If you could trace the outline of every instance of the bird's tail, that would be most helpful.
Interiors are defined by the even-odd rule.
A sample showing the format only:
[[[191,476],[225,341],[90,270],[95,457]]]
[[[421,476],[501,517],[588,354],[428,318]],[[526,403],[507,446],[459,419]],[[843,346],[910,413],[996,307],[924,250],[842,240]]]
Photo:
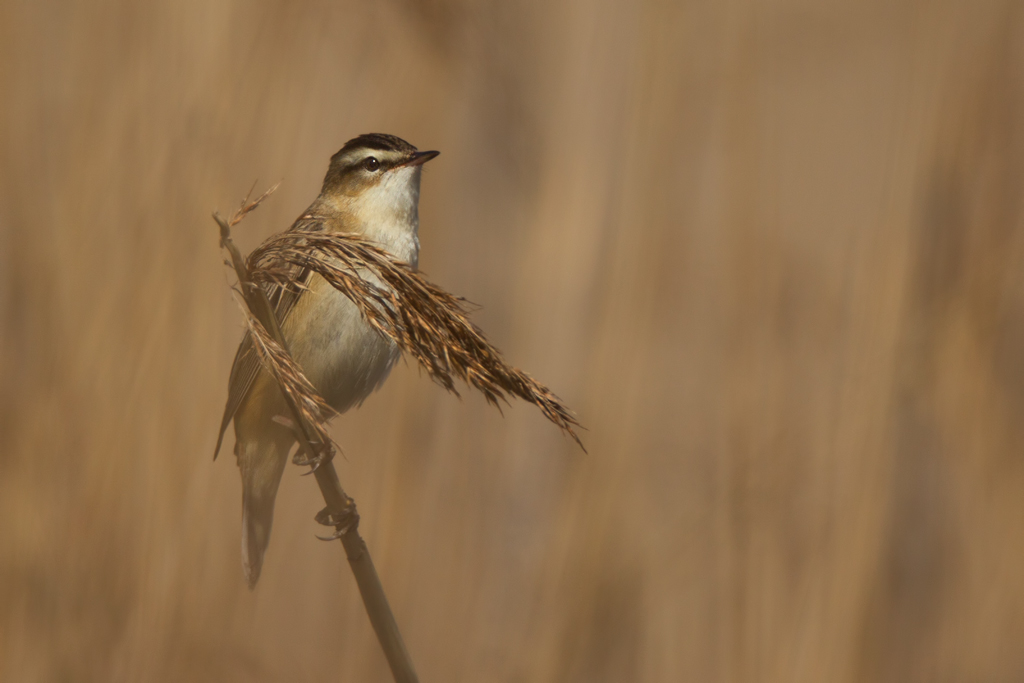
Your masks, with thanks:
[[[286,443],[271,439],[258,440],[238,444],[238,463],[240,467],[243,487],[242,552],[242,562],[249,588],[253,590],[259,578],[271,531],[276,496],[291,445],[290,440]]]

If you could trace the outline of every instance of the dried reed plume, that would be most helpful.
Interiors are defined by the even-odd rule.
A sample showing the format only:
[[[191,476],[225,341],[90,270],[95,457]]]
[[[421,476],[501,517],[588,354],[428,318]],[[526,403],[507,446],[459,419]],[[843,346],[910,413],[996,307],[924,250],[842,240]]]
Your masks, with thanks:
[[[262,365],[270,370],[282,390],[296,406],[302,418],[311,428],[315,437],[310,444],[315,453],[311,454],[298,453],[296,456],[298,464],[313,464],[311,459],[320,454],[330,454],[339,449],[330,436],[326,428],[326,420],[337,414],[319,394],[290,355],[267,331],[257,318],[252,314],[246,306],[242,306],[249,332],[253,340],[254,347]],[[306,460],[298,460],[301,456],[305,456]]]
[[[409,266],[368,241],[354,235],[324,232],[314,216],[306,216],[293,229],[271,237],[249,255],[246,265],[254,282],[301,289],[312,270],[355,303],[371,326],[417,360],[442,387],[458,395],[454,382],[457,378],[482,392],[488,402],[500,408],[499,400],[507,403],[509,395],[516,396],[537,406],[547,418],[568,434],[583,448],[574,427],[581,427],[573,414],[550,390],[525,373],[509,365],[469,319],[465,301],[432,284]]]

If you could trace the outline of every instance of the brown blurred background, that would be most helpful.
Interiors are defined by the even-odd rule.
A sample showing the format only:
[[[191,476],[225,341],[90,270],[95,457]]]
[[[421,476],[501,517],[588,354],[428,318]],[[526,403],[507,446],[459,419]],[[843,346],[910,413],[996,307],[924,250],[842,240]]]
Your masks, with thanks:
[[[586,456],[528,405],[514,404],[501,416],[475,395],[449,396],[412,365],[399,366],[381,392],[336,423],[342,481],[359,502],[365,533],[423,681],[1024,681],[1024,8],[1017,2],[495,2],[55,2],[0,3],[0,669],[2,681],[383,681],[389,678],[339,545],[317,542],[313,515],[322,505],[314,482],[288,467],[262,583],[250,594],[240,571],[240,482],[231,454],[210,461],[241,321],[209,213],[232,210],[254,182],[284,186],[240,230],[244,249],[287,226],[317,193],[329,156],[356,133],[385,131],[444,153],[425,170],[421,208],[422,267],[435,282],[482,305],[475,319],[511,360],[554,388],[588,425]]]

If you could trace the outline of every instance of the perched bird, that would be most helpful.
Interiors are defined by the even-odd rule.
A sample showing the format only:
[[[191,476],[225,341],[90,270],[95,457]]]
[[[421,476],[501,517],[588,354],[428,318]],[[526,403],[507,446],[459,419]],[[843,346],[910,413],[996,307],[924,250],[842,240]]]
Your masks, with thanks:
[[[440,153],[436,151],[420,151],[397,136],[367,133],[351,140],[333,156],[319,196],[290,228],[354,234],[377,244],[398,259],[416,267],[418,260],[418,203],[422,165]],[[294,359],[329,405],[340,413],[359,404],[383,383],[400,352],[395,345],[371,328],[351,301],[312,271],[299,276],[306,289],[270,287],[268,293]],[[229,393],[217,446],[218,453],[227,425],[234,419],[236,438],[235,452],[241,473],[243,492],[242,562],[250,589],[258,581],[272,526],[275,499],[289,453],[295,441],[291,431],[272,419],[289,413],[276,381],[262,368],[248,333],[240,345],[230,374]]]

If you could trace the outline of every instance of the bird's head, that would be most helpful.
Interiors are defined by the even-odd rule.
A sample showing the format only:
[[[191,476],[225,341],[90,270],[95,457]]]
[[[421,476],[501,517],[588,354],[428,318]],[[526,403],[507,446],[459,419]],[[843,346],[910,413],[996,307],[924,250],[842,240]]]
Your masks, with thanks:
[[[422,164],[439,155],[437,151],[420,151],[404,140],[393,135],[379,134],[364,134],[350,140],[332,158],[322,188],[321,199],[350,215],[354,214],[362,221],[390,221],[408,219],[415,220]]]

